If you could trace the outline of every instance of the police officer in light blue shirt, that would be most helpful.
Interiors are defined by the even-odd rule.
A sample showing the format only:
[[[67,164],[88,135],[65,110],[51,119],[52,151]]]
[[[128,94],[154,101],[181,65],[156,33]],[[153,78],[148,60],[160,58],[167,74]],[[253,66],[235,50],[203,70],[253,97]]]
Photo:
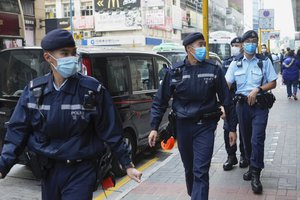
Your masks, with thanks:
[[[229,124],[229,136],[230,145],[236,144],[236,125],[233,120],[233,109],[228,87],[222,69],[218,66],[206,59],[206,43],[203,35],[199,31],[188,35],[184,38],[183,43],[188,54],[185,60],[174,65],[172,70],[167,71],[160,87],[154,99],[151,110],[151,124],[152,130],[149,135],[149,146],[155,146],[155,142],[158,136],[158,129],[163,116],[168,106],[170,98],[173,97],[172,108],[176,116],[175,125],[176,129],[175,134],[177,138],[179,151],[182,159],[185,171],[187,191],[192,200],[208,200],[209,186],[209,171],[214,145],[215,132],[220,116],[220,106],[224,106],[227,116]]]
[[[117,116],[111,97],[106,89],[94,78],[78,73],[78,60],[76,53],[75,42],[70,32],[60,29],[55,29],[47,34],[43,39],[41,45],[44,51],[44,57],[51,67],[51,73],[33,80],[25,87],[8,125],[5,141],[0,158],[0,179],[5,177],[26,145],[30,151],[32,155],[37,155],[38,165],[42,166],[42,200],[92,200],[93,191],[96,186],[96,176],[97,168],[96,161],[104,150],[106,144],[110,146],[112,151],[117,157],[126,170],[129,177],[139,182],[142,174],[134,168],[129,155],[128,149],[122,139],[122,126]]]
[[[267,91],[275,88],[277,76],[269,58],[256,54],[255,55],[258,42],[258,36],[256,32],[251,30],[244,33],[242,37],[244,52],[245,53],[231,63],[228,69],[225,77],[228,83],[229,87],[235,82],[237,87],[235,100],[236,98],[237,102],[236,109],[240,128],[245,149],[245,153],[246,159],[250,161],[250,166],[248,171],[243,176],[243,180],[251,180],[251,184],[253,192],[258,194],[262,193],[262,185],[260,181],[260,173],[264,166],[264,145],[269,109],[263,102],[264,96]]]

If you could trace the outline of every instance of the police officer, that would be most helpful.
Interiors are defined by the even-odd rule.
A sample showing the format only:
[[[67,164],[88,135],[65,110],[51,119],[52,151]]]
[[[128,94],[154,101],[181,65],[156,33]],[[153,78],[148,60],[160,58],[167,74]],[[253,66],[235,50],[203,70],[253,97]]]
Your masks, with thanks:
[[[268,51],[266,44],[262,44],[261,47],[261,54],[264,56],[269,58],[273,65],[273,60],[272,56]]]
[[[76,53],[75,42],[71,33],[65,30],[55,29],[47,34],[42,40],[41,45],[44,51],[44,58],[51,66],[51,73],[33,80],[26,86],[9,121],[5,141],[0,159],[0,177],[5,177],[26,145],[29,150],[37,154],[38,159],[46,162],[47,166],[42,178],[42,200],[62,199],[69,200],[91,200],[96,180],[96,160],[105,147],[104,142],[109,145],[118,158],[120,163],[125,167],[130,178],[140,183],[141,173],[135,169],[130,159],[128,151],[122,140],[122,127],[108,91],[95,79],[78,73],[78,60]]]
[[[153,147],[158,136],[158,129],[164,114],[168,106],[169,99],[173,96],[172,108],[176,115],[176,135],[179,149],[185,170],[187,191],[192,200],[207,200],[209,189],[209,171],[214,145],[214,133],[217,127],[217,123],[220,118],[219,106],[223,105],[227,114],[230,126],[230,144],[233,145],[236,141],[236,130],[231,118],[232,112],[230,105],[231,101],[227,84],[222,69],[218,66],[205,59],[206,55],[206,43],[203,35],[199,31],[188,35],[183,39],[183,44],[187,53],[185,60],[174,65],[172,70],[167,71],[161,85],[153,102],[151,113],[151,124],[152,130],[149,135],[149,145]]]
[[[230,147],[229,140],[229,126],[227,121],[225,118],[223,127],[224,131],[224,137],[225,147],[227,154],[227,159],[223,165],[223,168],[225,171],[232,170],[234,165],[238,164],[237,156],[236,158],[237,145],[235,144],[231,146]],[[222,67],[225,75],[230,64],[235,58],[235,57],[244,52],[243,51],[241,37],[235,37],[231,42],[231,56],[226,59],[223,60]],[[248,167],[248,163],[245,157],[243,143],[241,137],[239,137],[239,148],[241,153],[240,156],[239,167],[244,168]],[[234,85],[232,86],[230,90],[231,97],[234,98],[235,91],[236,89]],[[235,107],[234,110],[235,112]]]
[[[276,82],[277,76],[270,60],[266,57],[256,54],[255,55],[258,42],[258,36],[256,32],[251,29],[243,34],[242,38],[244,51],[244,54],[231,63],[225,77],[230,87],[235,81],[237,89],[236,92],[236,97],[238,100],[236,108],[240,130],[244,145],[246,159],[251,162],[249,169],[243,176],[243,180],[251,180],[252,189],[254,193],[262,193],[262,185],[260,181],[260,173],[264,166],[264,145],[269,108],[263,105],[261,101],[258,101],[263,94],[267,91],[276,87]]]

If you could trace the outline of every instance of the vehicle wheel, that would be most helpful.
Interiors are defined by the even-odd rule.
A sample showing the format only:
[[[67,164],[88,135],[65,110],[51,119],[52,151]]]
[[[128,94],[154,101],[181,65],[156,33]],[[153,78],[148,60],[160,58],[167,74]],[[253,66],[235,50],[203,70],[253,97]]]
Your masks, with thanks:
[[[136,151],[136,144],[134,140],[134,139],[130,133],[125,133],[123,137],[124,142],[127,144],[131,153],[130,154],[131,159],[134,160],[135,155]],[[112,166],[112,170],[115,175],[119,177],[126,175],[126,170],[123,169],[121,164],[118,161],[116,157],[117,156],[113,156]]]

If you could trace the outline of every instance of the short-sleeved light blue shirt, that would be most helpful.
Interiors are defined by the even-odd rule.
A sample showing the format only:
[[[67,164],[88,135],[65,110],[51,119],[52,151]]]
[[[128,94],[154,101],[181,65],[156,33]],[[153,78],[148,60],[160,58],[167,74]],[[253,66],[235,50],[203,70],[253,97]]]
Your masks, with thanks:
[[[255,88],[257,88],[261,86],[261,82],[262,78],[263,77],[264,77],[262,86],[263,85],[269,82],[273,81],[277,79],[277,75],[271,62],[269,58],[264,60],[262,60],[263,64],[263,66],[262,71],[259,67],[258,64],[259,59],[255,56],[250,60],[248,60],[245,56],[240,60],[232,61],[229,67],[225,76],[227,82],[232,83],[236,82],[237,87],[236,94],[241,94],[247,96],[248,96],[251,91]],[[241,61],[241,64],[237,63]],[[263,76],[262,76],[262,72],[263,70]]]

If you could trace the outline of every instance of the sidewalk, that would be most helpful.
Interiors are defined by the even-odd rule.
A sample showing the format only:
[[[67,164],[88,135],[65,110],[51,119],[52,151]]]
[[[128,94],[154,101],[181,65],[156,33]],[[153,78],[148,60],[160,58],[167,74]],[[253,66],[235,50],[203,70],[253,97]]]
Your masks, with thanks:
[[[265,168],[262,172],[261,180],[264,188],[262,195],[254,195],[251,189],[250,182],[242,180],[242,175],[248,169],[242,169],[237,166],[231,171],[223,171],[222,165],[226,158],[226,152],[224,146],[222,126],[224,122],[220,121],[217,130],[213,157],[210,172],[210,200],[251,200],[255,199],[274,200],[300,200],[300,143],[298,144],[300,140],[300,101],[288,100],[286,97],[286,88],[281,83],[279,79],[277,87],[273,92],[276,96],[277,100],[270,112],[265,145]],[[141,184],[137,184],[122,195],[118,199],[127,200],[188,200],[190,199],[186,192],[183,166],[177,149],[174,149],[172,157],[165,164],[144,180]]]

